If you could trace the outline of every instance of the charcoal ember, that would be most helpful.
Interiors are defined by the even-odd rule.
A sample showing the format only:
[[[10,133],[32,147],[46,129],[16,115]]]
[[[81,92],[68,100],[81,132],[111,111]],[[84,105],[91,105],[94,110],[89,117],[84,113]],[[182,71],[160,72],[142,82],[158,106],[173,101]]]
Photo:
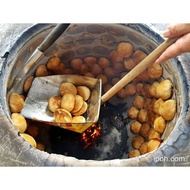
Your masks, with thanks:
[[[88,140],[86,145],[82,138],[82,134],[73,132],[56,127],[52,127],[50,133],[51,153],[57,153],[62,154],[67,156],[71,156],[75,157],[79,159],[92,160],[102,160],[121,159],[124,155],[128,153],[128,148],[127,144],[128,138],[127,129],[127,125],[123,118],[122,114],[125,109],[126,111],[126,105],[113,106],[111,103],[107,103],[101,106],[100,115],[97,125],[101,127],[100,133],[98,138],[93,142]]]

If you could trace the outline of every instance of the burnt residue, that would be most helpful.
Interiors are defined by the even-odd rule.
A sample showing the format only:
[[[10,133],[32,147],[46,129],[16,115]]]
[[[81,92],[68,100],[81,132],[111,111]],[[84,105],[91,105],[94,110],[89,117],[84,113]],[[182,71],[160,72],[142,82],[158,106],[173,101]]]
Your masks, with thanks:
[[[107,103],[101,106],[101,107],[99,120],[97,124],[100,128],[100,133],[98,138],[94,142],[87,145],[82,139],[82,134],[73,132],[68,130],[66,130],[56,127],[51,127],[50,131],[51,153],[63,154],[63,155],[75,157],[79,159],[94,160],[101,160],[120,159],[123,155],[128,153],[128,148],[127,143],[128,137],[126,125],[127,125],[126,121],[121,114],[126,110],[126,104],[122,104],[114,107],[111,103]]]

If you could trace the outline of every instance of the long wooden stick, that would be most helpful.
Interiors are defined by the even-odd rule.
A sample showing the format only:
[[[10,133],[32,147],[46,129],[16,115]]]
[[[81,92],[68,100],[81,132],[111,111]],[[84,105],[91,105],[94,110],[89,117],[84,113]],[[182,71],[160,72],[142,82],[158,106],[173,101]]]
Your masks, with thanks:
[[[174,37],[176,38],[171,38],[166,40],[153,51],[144,59],[135,67],[128,73],[118,82],[102,96],[101,100],[102,104],[106,102],[108,100],[120,90],[126,85],[130,82],[136,77],[140,74],[146,69],[153,63],[154,63],[159,56],[170,46],[174,43],[176,42],[176,40],[180,37]]]

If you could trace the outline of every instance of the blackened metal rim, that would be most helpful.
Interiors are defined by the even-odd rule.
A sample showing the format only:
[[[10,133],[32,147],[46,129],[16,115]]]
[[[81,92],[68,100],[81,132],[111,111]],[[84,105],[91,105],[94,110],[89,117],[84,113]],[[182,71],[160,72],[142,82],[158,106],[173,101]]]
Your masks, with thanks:
[[[187,113],[189,109],[189,102],[186,96],[183,100],[185,106],[184,111],[177,124],[174,130],[168,139],[168,143],[165,143],[159,148],[155,151],[145,155],[130,159],[119,159],[102,161],[88,160],[80,160],[73,157],[69,157],[61,155],[55,154],[50,154],[33,148],[26,142],[20,136],[18,132],[9,120],[5,111],[5,96],[6,88],[4,84],[7,82],[4,77],[7,71],[12,65],[9,64],[14,57],[14,55],[18,53],[20,48],[29,40],[34,36],[43,31],[51,27],[51,24],[36,24],[29,28],[25,31],[23,33],[14,44],[10,50],[10,53],[7,59],[5,59],[0,76],[0,84],[3,88],[0,95],[0,104],[1,130],[0,134],[4,136],[4,145],[0,147],[2,149],[5,160],[0,163],[3,165],[12,165],[45,166],[130,166],[153,165],[157,165],[154,159],[155,156],[163,156],[164,154],[163,147],[166,150],[171,147],[171,144],[175,142],[179,135],[178,136],[179,131],[178,127],[180,128],[181,134],[185,131],[188,131],[187,127],[190,121],[190,117]],[[158,44],[162,43],[163,39],[156,33],[145,25],[141,24],[123,24],[138,31],[150,38]],[[180,74],[187,76],[188,72],[184,73],[184,70],[190,71],[190,65],[181,63],[179,65]],[[189,77],[184,77],[182,83],[185,92],[186,84],[189,88],[190,85],[186,78]],[[185,147],[176,147],[177,151]],[[5,151],[5,147],[10,150]],[[175,136],[174,140],[171,139]],[[188,92],[189,95],[189,89]]]

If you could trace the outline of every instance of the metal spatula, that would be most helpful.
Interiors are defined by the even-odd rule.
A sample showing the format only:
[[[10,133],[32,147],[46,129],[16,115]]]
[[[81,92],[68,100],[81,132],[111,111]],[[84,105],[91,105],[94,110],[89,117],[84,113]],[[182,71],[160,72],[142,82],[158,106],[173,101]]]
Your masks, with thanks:
[[[59,75],[43,77],[35,78],[33,83],[31,87],[25,102],[25,106],[21,113],[24,117],[37,120],[61,127],[81,133],[94,123],[98,121],[100,106],[109,99],[141,73],[146,69],[171,45],[179,38],[172,38],[165,41],[160,45],[142,61],[126,75],[108,91],[101,97],[102,88],[101,84],[101,80],[85,77],[73,75]],[[59,87],[62,82],[68,82],[68,81],[72,82],[77,85],[85,85],[89,86],[92,91],[96,91],[98,93],[91,93],[91,97],[89,101],[89,108],[85,116],[86,118],[86,123],[55,123],[54,120],[53,114],[49,112],[47,107],[48,103],[47,99],[51,97],[59,94]],[[92,105],[92,98],[94,102]]]

